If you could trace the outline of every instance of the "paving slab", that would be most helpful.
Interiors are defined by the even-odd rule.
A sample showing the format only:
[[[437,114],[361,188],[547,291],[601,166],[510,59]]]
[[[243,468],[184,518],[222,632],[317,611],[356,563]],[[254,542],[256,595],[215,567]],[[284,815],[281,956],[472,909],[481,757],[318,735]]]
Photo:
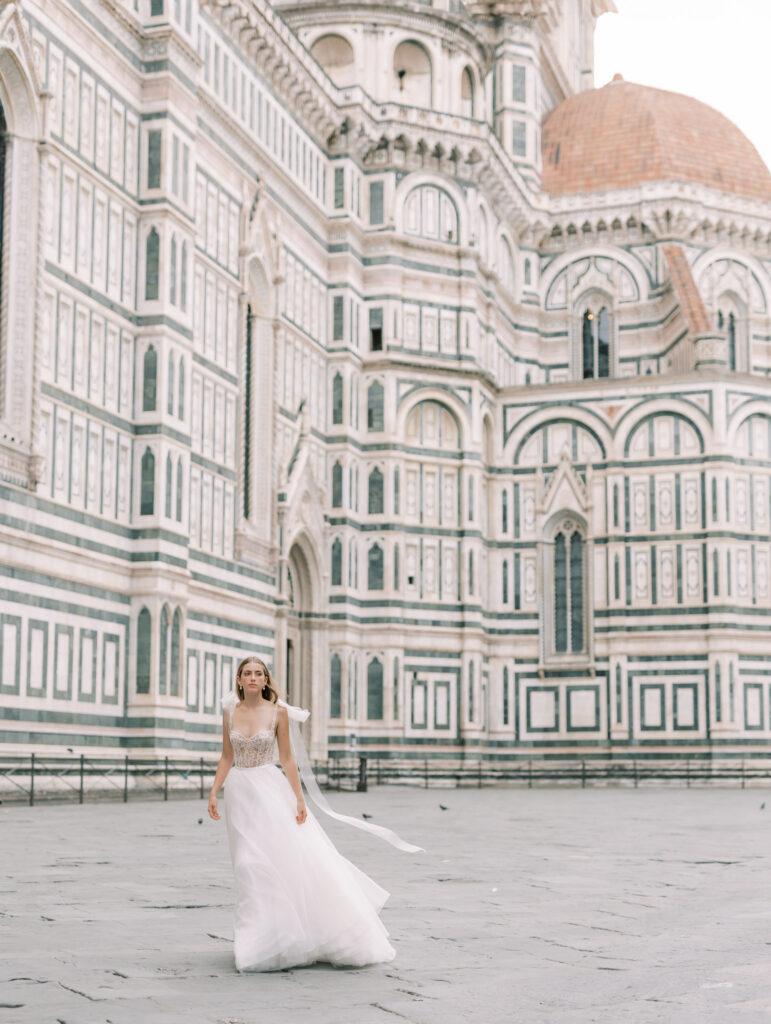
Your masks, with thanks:
[[[352,1024],[547,1024],[758,1024],[771,1022],[771,799],[761,790],[647,788],[427,790],[381,787],[364,794],[331,794],[332,805],[346,814],[368,814],[426,848],[424,855],[406,855],[363,833],[328,820],[323,824],[342,851],[392,893],[382,915],[398,952],[395,962],[361,969],[337,969],[322,965],[271,974],[236,974],[232,960],[231,877],[224,822],[211,823],[200,800],[0,807],[0,1024]]]

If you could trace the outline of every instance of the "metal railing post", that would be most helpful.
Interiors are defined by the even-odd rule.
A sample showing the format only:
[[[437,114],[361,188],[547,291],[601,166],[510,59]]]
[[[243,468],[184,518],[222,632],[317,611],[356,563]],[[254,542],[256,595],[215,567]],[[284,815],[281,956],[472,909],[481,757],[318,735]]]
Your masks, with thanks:
[[[129,768],[129,756],[125,754],[124,767],[124,777],[123,798],[123,802],[127,804],[128,798]]]
[[[30,759],[30,782],[29,805],[34,806],[34,789],[35,767],[35,754],[31,752]]]
[[[168,756],[165,756],[164,761],[164,800],[167,801],[168,799]]]

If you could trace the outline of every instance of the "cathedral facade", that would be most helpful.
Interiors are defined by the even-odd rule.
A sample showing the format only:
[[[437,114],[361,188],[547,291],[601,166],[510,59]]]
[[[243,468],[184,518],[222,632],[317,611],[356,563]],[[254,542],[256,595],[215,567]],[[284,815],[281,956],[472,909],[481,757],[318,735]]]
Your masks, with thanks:
[[[0,703],[5,750],[203,753],[219,749],[220,703],[245,652],[265,658],[290,701],[311,707],[313,757],[356,749],[398,757],[748,756],[768,749],[771,724],[771,175],[752,146],[729,120],[695,100],[623,81],[593,88],[593,28],[613,0],[510,0],[506,2],[322,0],[20,0],[0,4],[0,573]]]

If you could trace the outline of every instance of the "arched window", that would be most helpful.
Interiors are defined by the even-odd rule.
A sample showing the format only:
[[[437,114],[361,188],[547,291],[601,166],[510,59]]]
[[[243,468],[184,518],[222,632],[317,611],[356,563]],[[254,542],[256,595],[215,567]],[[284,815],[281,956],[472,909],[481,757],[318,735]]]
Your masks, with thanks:
[[[378,544],[374,544],[369,550],[368,555],[368,590],[383,590],[384,584],[384,560],[382,548]]]
[[[176,236],[172,235],[170,256],[169,295],[169,300],[172,305],[176,305],[177,293],[177,245]]]
[[[343,410],[344,406],[343,387],[343,377],[339,372],[334,375],[332,386],[332,421],[333,425],[339,425],[343,423]]]
[[[407,234],[454,244],[458,244],[459,237],[458,214],[454,202],[444,190],[434,186],[419,186],[410,193],[405,202],[404,213],[404,229]]]
[[[184,361],[181,356],[179,362],[178,387],[178,404],[177,415],[180,420],[184,419],[185,397],[185,380]]]
[[[143,411],[153,411],[156,409],[157,395],[157,352],[152,344],[146,350],[143,361],[143,402],[142,407]]]
[[[168,608],[164,605],[161,614],[159,643],[159,695],[166,695],[167,689],[168,665],[169,631],[170,626]]]
[[[182,521],[183,483],[183,461],[181,457],[177,460],[176,479],[176,520],[181,523]]]
[[[382,514],[384,511],[384,479],[382,473],[376,466],[369,475],[368,484],[368,510],[369,514]]]
[[[383,664],[375,657],[369,664],[367,670],[367,720],[383,720]]]
[[[332,471],[332,508],[342,508],[343,504],[343,471],[341,463],[339,461],[334,464]]]
[[[469,722],[474,722],[475,706],[475,674],[474,663],[473,661],[468,664],[468,718]]]
[[[148,608],[142,608],[139,614],[137,624],[136,686],[137,694],[148,694],[150,690],[151,666],[151,617]]]
[[[468,551],[468,586],[469,594],[473,596],[474,592],[474,555],[473,551]]]
[[[159,270],[160,238],[157,230],[154,226],[148,234],[146,241],[145,284],[145,300],[157,300],[159,296]]]
[[[432,69],[430,59],[425,49],[416,42],[406,41],[399,44],[394,53],[393,68],[395,87],[395,99],[404,105],[430,108],[432,104]]]
[[[502,572],[502,603],[507,606],[509,597],[509,565],[508,560],[504,560]]]
[[[611,353],[610,320],[607,306],[602,306],[598,309],[588,308],[584,311],[582,321],[581,350],[581,367],[580,378],[587,379],[606,378],[610,376],[611,364]]]
[[[523,273],[525,285],[530,285],[532,281],[532,273],[531,262],[529,258],[526,258],[524,262],[524,273]]]
[[[339,655],[335,653],[332,656],[330,662],[330,717],[334,719],[341,717],[342,671],[342,663]]]
[[[174,412],[175,368],[173,352],[170,352],[168,362],[167,398],[167,413],[172,416]]]
[[[472,118],[475,116],[474,101],[474,84],[472,72],[468,66],[463,71],[461,77],[461,112],[464,117]]]
[[[368,431],[382,431],[384,428],[384,390],[382,385],[379,381],[375,381],[370,384],[367,394],[367,423]]]
[[[178,607],[174,613],[172,628],[171,649],[170,694],[175,697],[180,696],[180,676],[181,654],[181,614]]]
[[[504,534],[508,532],[508,491],[504,490],[502,494],[501,521],[502,527],[502,531]]]
[[[165,496],[165,506],[164,513],[167,518],[172,518],[173,473],[171,454],[167,454],[166,467]]]
[[[331,552],[331,586],[342,586],[342,544],[339,538],[335,538],[332,545]]]
[[[152,515],[154,511],[155,457],[151,449],[147,447],[141,459],[140,513],[142,515]]]
[[[324,69],[336,86],[342,88],[355,84],[356,71],[355,66],[354,51],[349,42],[340,35],[330,34],[321,37],[313,44],[310,51],[312,55]]]
[[[552,569],[552,610],[551,649],[556,655],[579,654],[586,652],[585,606],[586,594],[585,540],[581,529],[576,520],[569,516],[560,521],[555,529],[552,551],[553,564]]]
[[[503,667],[502,686],[502,718],[504,726],[509,724],[510,711],[509,704],[509,676],[508,667]]]
[[[181,249],[180,284],[180,304],[182,311],[186,311],[187,305],[187,247],[186,242],[183,242]]]

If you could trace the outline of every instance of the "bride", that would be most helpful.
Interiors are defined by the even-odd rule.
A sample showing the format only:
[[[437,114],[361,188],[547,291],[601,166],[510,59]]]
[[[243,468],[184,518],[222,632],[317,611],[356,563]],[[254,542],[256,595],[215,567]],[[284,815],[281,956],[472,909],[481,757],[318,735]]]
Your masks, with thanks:
[[[228,777],[224,796],[227,830],[235,882],[234,953],[238,971],[271,971],[322,961],[341,966],[356,966],[392,960],[395,953],[378,913],[390,894],[339,853],[305,804],[296,759],[297,755],[306,787],[318,806],[333,817],[380,836],[401,849],[411,852],[421,849],[406,843],[388,829],[332,812],[314,780],[297,726],[309,713],[280,702],[269,669],[259,658],[249,656],[240,663],[236,676],[236,693],[223,701],[223,733],[222,752],[209,798],[208,811],[213,820],[220,820],[216,797]],[[275,741],[283,774],[274,762]]]

